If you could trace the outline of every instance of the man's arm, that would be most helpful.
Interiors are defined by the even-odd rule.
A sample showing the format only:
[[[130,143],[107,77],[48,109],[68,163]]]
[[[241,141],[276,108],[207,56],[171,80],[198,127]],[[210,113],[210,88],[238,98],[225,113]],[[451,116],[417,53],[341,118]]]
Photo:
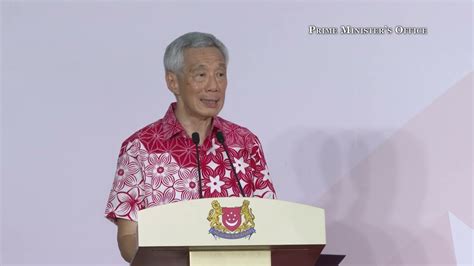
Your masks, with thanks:
[[[122,256],[127,262],[131,262],[138,248],[137,223],[133,221],[122,219],[117,219],[117,224],[118,228],[117,233],[117,239],[120,251]]]
[[[274,199],[276,198],[275,190],[272,182],[270,178],[270,175],[263,151],[261,143],[257,136],[253,135],[254,139],[254,144],[249,153],[252,169],[252,174],[254,178],[254,182],[255,190],[253,196],[256,197]]]

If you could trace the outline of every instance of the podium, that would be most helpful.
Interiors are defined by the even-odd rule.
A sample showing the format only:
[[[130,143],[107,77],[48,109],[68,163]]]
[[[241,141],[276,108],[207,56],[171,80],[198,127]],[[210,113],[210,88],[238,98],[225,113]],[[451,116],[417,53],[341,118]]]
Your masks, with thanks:
[[[139,211],[138,216],[138,250],[131,264],[133,266],[236,266],[314,266],[320,254],[326,243],[325,224],[325,214],[323,209],[306,205],[277,200],[256,198],[210,198],[185,201],[149,208]]]

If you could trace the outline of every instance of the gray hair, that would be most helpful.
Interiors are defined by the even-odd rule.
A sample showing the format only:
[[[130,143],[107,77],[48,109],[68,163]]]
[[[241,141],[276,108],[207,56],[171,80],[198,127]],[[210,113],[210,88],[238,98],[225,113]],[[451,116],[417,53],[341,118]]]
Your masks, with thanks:
[[[224,57],[225,62],[226,66],[228,62],[228,52],[226,46],[212,34],[197,32],[189,32],[179,37],[169,44],[166,49],[163,60],[165,69],[166,70],[177,74],[181,72],[184,66],[184,50],[188,48],[196,48],[215,47],[221,52]]]

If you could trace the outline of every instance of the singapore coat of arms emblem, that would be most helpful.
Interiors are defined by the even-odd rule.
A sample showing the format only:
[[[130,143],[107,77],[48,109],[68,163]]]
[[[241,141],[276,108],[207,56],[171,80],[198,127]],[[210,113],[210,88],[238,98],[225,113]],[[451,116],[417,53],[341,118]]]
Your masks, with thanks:
[[[211,204],[212,208],[209,212],[207,219],[210,223],[210,227],[209,233],[213,235],[216,238],[233,239],[250,238],[252,234],[256,232],[254,223],[255,217],[252,212],[252,209],[249,207],[250,203],[248,200],[244,200],[242,206],[238,207],[221,207],[220,203],[216,200],[213,200]]]

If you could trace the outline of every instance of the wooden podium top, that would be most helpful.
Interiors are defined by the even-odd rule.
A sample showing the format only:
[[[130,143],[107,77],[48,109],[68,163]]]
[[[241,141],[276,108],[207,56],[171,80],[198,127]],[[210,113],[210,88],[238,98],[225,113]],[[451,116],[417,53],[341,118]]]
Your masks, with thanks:
[[[138,229],[139,247],[153,247],[157,248],[164,247],[188,247],[192,249],[223,249],[232,247],[241,249],[248,248],[283,246],[291,246],[326,245],[324,210],[317,207],[277,200],[254,198],[209,198],[186,201],[159,206],[142,210],[138,214]]]

